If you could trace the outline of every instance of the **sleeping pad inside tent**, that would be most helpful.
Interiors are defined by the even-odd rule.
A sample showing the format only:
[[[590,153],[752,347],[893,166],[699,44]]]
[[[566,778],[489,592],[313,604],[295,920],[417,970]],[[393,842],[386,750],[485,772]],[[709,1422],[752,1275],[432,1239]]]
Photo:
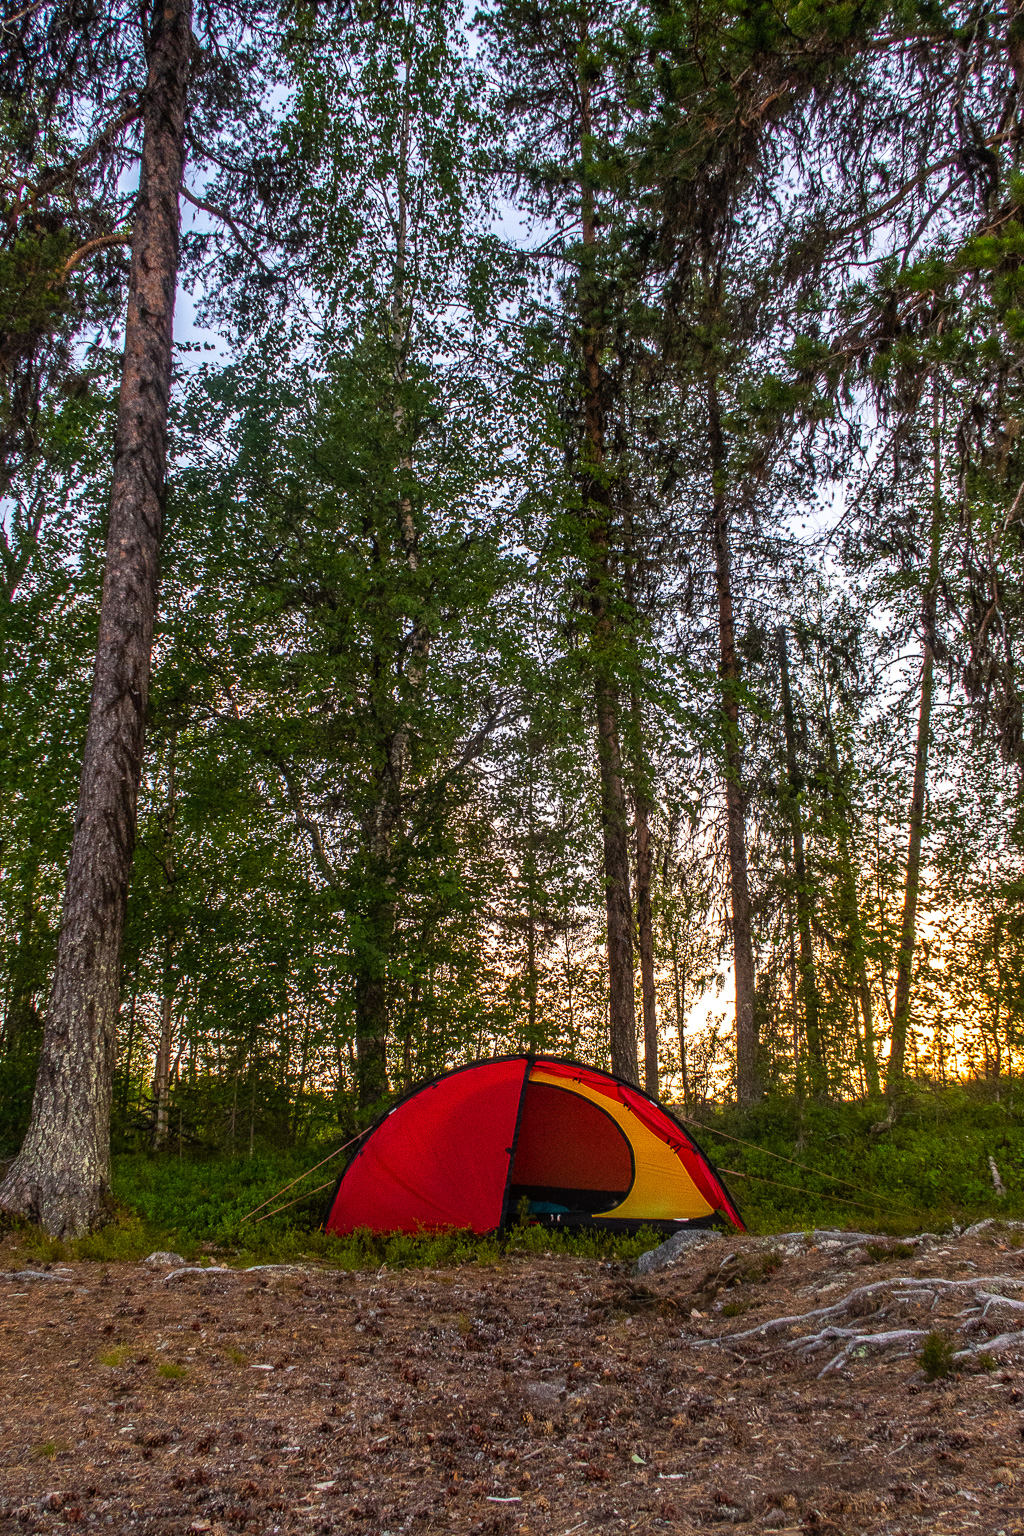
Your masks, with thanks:
[[[481,1233],[498,1231],[516,1221],[525,1201],[532,1219],[552,1225],[630,1231],[645,1225],[672,1232],[683,1225],[708,1226],[718,1217],[745,1231],[736,1206],[706,1156],[669,1113],[639,1089],[607,1073],[557,1058],[523,1055],[477,1062],[446,1074],[412,1091],[375,1124],[345,1169],[333,1195],[325,1229],[344,1235],[360,1228],[411,1233],[457,1227]]]

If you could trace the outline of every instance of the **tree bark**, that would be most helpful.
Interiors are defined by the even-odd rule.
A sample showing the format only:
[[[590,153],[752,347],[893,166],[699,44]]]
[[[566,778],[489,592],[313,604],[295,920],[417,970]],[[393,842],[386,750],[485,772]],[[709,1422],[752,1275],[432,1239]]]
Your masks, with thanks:
[[[363,948],[370,965],[356,978],[357,1070],[358,1101],[361,1109],[377,1109],[389,1091],[387,1051],[391,1031],[388,971],[394,940],[396,912],[392,878],[394,847],[403,825],[402,794],[410,764],[410,729],[403,721],[385,742],[385,764],[379,777],[379,794],[366,841],[375,879],[379,878],[380,898],[370,909],[368,929],[369,945]],[[391,291],[390,320],[395,400],[394,423],[399,434],[405,425],[405,408],[400,394],[407,382],[411,325],[409,263],[410,216],[409,187],[413,121],[418,108],[413,89],[411,58],[405,59],[397,159],[395,252]],[[398,493],[398,535],[405,563],[413,574],[419,569],[419,538],[409,494]],[[424,680],[433,637],[424,623],[416,620],[410,640],[406,680],[416,690]],[[397,473],[412,475],[415,464],[410,450],[396,466]]]
[[[639,656],[636,642],[639,620],[635,573],[634,528],[631,496],[627,489],[624,504],[626,555],[624,568],[626,601],[631,619],[631,628],[627,633],[633,655],[633,676],[630,686],[632,781],[636,858],[636,937],[640,963],[645,1092],[656,1098],[659,1090],[659,1049],[654,962],[653,912],[652,907],[653,857],[650,830],[652,806],[648,791],[649,778],[644,743],[644,729],[639,686]]]
[[[581,209],[584,261],[580,279],[584,424],[584,462],[580,488],[587,536],[588,586],[592,624],[592,637],[606,912],[609,989],[609,1029],[612,1072],[639,1085],[634,978],[634,956],[627,803],[623,779],[619,719],[619,697],[614,660],[615,623],[610,600],[613,581],[610,547],[612,504],[605,460],[605,421],[600,353],[601,341],[594,288],[597,229],[593,192],[585,181],[581,185]],[[588,84],[580,75],[581,141],[585,146],[592,132]]]
[[[638,790],[635,803],[637,858],[637,929],[640,965],[644,1048],[644,1086],[647,1093],[656,1098],[659,1090],[659,1061],[654,962],[652,900],[652,858],[648,803],[642,792]]]
[[[128,886],[133,859],[155,613],[165,481],[168,403],[172,373],[172,336],[179,247],[179,193],[182,179],[191,35],[191,0],[168,0],[153,13],[143,118],[144,132],[139,192],[134,221],[123,370],[116,430],[109,528],[95,667],[79,797],[55,967],[29,1129],[20,1153],[0,1188],[0,1207],[35,1218],[54,1236],[75,1236],[95,1226],[106,1213],[110,1179],[110,1118],[119,998],[120,953]]]
[[[913,962],[916,943],[916,926],[920,892],[931,719],[934,685],[934,654],[941,531],[940,474],[938,407],[936,398],[933,432],[934,442],[934,473],[932,519],[927,580],[922,606],[922,624],[924,639],[906,870],[898,965],[894,998],[891,1048],[886,1077],[886,1095],[892,1097],[898,1093],[906,1073],[906,1054],[911,1004]]]
[[[808,1051],[812,1092],[825,1093],[828,1087],[827,1069],[819,1021],[819,998],[815,974],[810,893],[807,877],[800,800],[802,785],[796,753],[795,722],[790,683],[786,630],[782,625],[778,630],[778,644],[787,770],[789,810],[794,861],[795,895],[800,952],[798,963],[799,990],[804,1020],[804,1034]]]
[[[906,1055],[912,988],[912,971],[916,940],[916,924],[920,890],[931,710],[933,693],[933,654],[930,645],[926,643],[922,667],[920,699],[910,811],[910,823],[899,953],[894,1002],[891,1051],[886,1074],[886,1093],[890,1095],[897,1091],[905,1075]]]
[[[360,968],[355,987],[357,1099],[361,1109],[377,1108],[389,1089],[387,1065],[387,1045],[389,1014],[386,969],[394,928],[394,903],[386,900],[371,916],[372,933],[364,937],[361,947]]]
[[[153,1099],[152,1147],[155,1152],[166,1149],[169,1132],[169,1106],[173,1033],[174,972],[173,966],[174,938],[168,916],[163,943],[163,970],[161,1004],[161,1030],[154,1070]],[[173,893],[176,877],[174,857],[174,841],[176,814],[176,755],[177,733],[175,729],[170,735],[167,746],[167,801],[162,820],[162,847],[160,861],[169,896]]]
[[[164,989],[161,999],[161,1030],[154,1070],[152,1146],[154,1151],[166,1150],[169,1131],[169,1096],[171,1069],[171,1056],[173,1041],[173,995],[170,979],[170,960],[168,956],[166,963]]]
[[[725,740],[725,788],[736,1004],[737,1102],[746,1106],[759,1100],[761,1093],[756,1060],[757,1044],[754,1008],[755,976],[752,936],[752,919],[745,836],[745,807],[742,786],[742,743],[739,720],[739,667],[736,653],[731,574],[730,521],[725,488],[726,456],[715,372],[709,371],[707,378],[707,397],[713,492],[713,532],[719,624],[719,669]]]

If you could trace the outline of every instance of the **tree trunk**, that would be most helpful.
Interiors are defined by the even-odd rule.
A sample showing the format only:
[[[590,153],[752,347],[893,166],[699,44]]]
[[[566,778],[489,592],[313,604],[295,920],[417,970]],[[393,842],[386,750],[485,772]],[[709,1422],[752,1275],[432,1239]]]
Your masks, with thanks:
[[[153,1094],[154,1103],[153,1116],[152,1147],[154,1151],[162,1151],[166,1149],[169,1131],[169,1094],[171,1070],[173,1011],[173,997],[167,980],[161,1000],[161,1031],[154,1071]]]
[[[584,424],[584,463],[581,487],[583,515],[587,532],[588,588],[592,621],[592,644],[601,796],[600,800],[607,927],[609,991],[609,1033],[613,1073],[633,1083],[639,1084],[634,980],[634,957],[627,804],[623,781],[619,721],[619,699],[614,657],[615,625],[610,601],[613,579],[609,548],[613,510],[605,461],[605,427],[602,373],[600,359],[601,340],[594,291],[597,230],[593,192],[587,182],[581,183],[581,215],[585,259],[580,277]],[[581,143],[587,144],[591,131],[589,92],[585,77],[581,76]]]
[[[360,969],[356,979],[356,1067],[358,1104],[361,1109],[377,1108],[389,1089],[387,1068],[388,1002],[386,968],[394,927],[394,903],[385,901],[372,915],[370,934],[365,935],[361,947]]]
[[[123,1085],[121,1097],[121,1115],[127,1118],[131,1094],[132,1074],[136,1036],[137,1005],[138,999],[137,987],[133,982],[128,1018],[128,1034],[123,1055]]]
[[[626,601],[631,618],[631,629],[627,635],[633,655],[633,678],[630,687],[632,754],[632,790],[636,847],[636,933],[640,964],[644,1057],[644,1086],[647,1093],[656,1098],[659,1090],[659,1046],[656,1001],[652,899],[653,859],[650,829],[652,806],[648,791],[648,775],[644,744],[644,729],[638,680],[639,656],[636,641],[639,619],[635,577],[634,529],[631,496],[627,489],[624,504],[626,555],[624,567]]]
[[[924,639],[907,858],[898,965],[894,999],[891,1049],[886,1076],[886,1095],[893,1096],[897,1094],[905,1076],[907,1043],[911,1003],[913,962],[916,942],[916,925],[919,900],[934,676],[934,653],[941,528],[938,403],[936,397],[934,428],[934,481],[928,576],[922,607]]]
[[[678,935],[673,931],[672,951],[677,1032],[679,1044],[682,1094],[684,1105],[689,1106],[690,1096],[685,1028],[686,1008],[685,1000],[686,988],[686,974],[681,975],[678,956]]]
[[[804,1032],[809,1058],[811,1088],[814,1093],[827,1093],[828,1079],[819,1021],[819,1001],[814,962],[810,891],[807,879],[800,799],[802,784],[797,761],[794,713],[790,685],[786,631],[781,625],[778,630],[778,645],[787,769],[789,809],[794,860],[795,894],[800,951],[798,964],[799,990],[804,1020]]]
[[[168,0],[154,12],[149,42],[140,187],[134,222],[123,370],[117,422],[106,564],[88,728],[56,962],[29,1129],[21,1151],[0,1188],[0,1207],[38,1219],[52,1236],[75,1236],[98,1224],[107,1209],[110,1177],[110,1117],[119,997],[120,950],[134,847],[156,599],[165,478],[168,403],[172,372],[172,340],[179,239],[179,197],[184,161],[184,132],[191,38],[191,0]]]
[[[618,699],[613,687],[599,679],[596,691],[607,931],[609,989],[609,1032],[613,1073],[633,1083],[639,1084],[633,960],[633,918],[631,898],[627,816],[618,737]]]
[[[174,939],[169,917],[164,937],[161,1007],[161,1031],[154,1071],[153,1098],[152,1147],[154,1151],[163,1151],[167,1145],[169,1130],[169,1104],[173,1031],[173,1004],[175,988],[173,963]],[[173,894],[176,878],[174,855],[174,839],[176,815],[176,751],[177,733],[175,729],[170,735],[167,746],[167,800],[163,818],[161,864],[168,892]]]
[[[868,1093],[875,1097],[881,1092],[874,1026],[873,1003],[860,915],[856,876],[850,851],[852,833],[847,796],[842,789],[838,754],[830,711],[826,702],[825,717],[830,771],[832,776],[832,791],[839,819],[838,849],[839,853],[841,899],[848,939],[852,975],[863,1022],[863,1054]]]
[[[716,377],[712,370],[706,379],[713,490],[713,532],[719,624],[719,670],[725,731],[725,786],[736,1005],[735,1035],[738,1103],[749,1106],[761,1097],[756,1058],[757,1046],[754,1001],[756,983],[752,939],[752,919],[745,836],[745,807],[742,786],[742,746],[739,721],[739,668],[736,652],[731,576],[730,521],[725,491],[725,447]]]
[[[387,1049],[390,1027],[387,975],[395,929],[395,900],[389,895],[375,905],[370,913],[367,969],[356,979],[357,1071],[358,1101],[361,1109],[377,1109],[389,1090]],[[400,393],[407,381],[411,322],[408,279],[409,205],[408,193],[413,119],[417,109],[413,97],[411,60],[405,60],[397,161],[396,238],[390,309],[391,343],[396,400],[393,421],[400,432],[405,422],[405,409]],[[385,892],[390,890],[394,844],[402,826],[401,794],[409,766],[409,728],[401,723],[386,743],[386,764],[380,775],[378,799],[367,841],[371,862]],[[398,508],[399,537],[407,567],[414,573],[419,567],[419,540],[410,497],[400,493]],[[406,680],[415,688],[422,683],[433,637],[422,622],[416,621],[410,641]],[[395,468],[401,473],[413,474],[413,458],[409,452]]]
[[[637,857],[637,926],[641,979],[644,1050],[644,1088],[653,1097],[657,1097],[659,1089],[659,1062],[654,963],[652,901],[652,856],[647,799],[638,791],[635,806]]]
[[[933,690],[933,653],[930,645],[926,642],[922,668],[919,712],[910,813],[910,823],[898,966],[895,990],[891,1048],[886,1077],[886,1093],[891,1095],[897,1091],[905,1075],[906,1055],[911,999],[912,968],[916,942],[916,923],[920,889],[930,727]]]

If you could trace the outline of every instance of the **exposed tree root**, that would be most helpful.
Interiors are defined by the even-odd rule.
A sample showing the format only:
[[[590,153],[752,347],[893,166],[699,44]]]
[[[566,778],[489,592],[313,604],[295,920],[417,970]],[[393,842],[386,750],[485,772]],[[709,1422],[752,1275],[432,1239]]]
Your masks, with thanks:
[[[1015,1347],[1024,1348],[1024,1329],[1015,1332],[1002,1334],[985,1340],[976,1345],[955,1352],[951,1358],[955,1361],[964,1360],[984,1354],[997,1355]]]
[[[940,1299],[968,1292],[978,1304],[958,1316],[973,1320],[962,1325],[962,1331],[979,1326],[993,1305],[1024,1314],[1024,1301],[1002,1294],[1001,1288],[1019,1290],[1024,1284],[1024,1278],[1006,1275],[974,1276],[961,1280],[936,1277],[897,1277],[858,1287],[833,1304],[800,1314],[770,1319],[740,1333],[690,1340],[692,1347],[723,1347],[734,1353],[737,1345],[759,1341],[789,1330],[804,1330],[811,1324],[824,1325],[786,1341],[781,1347],[807,1360],[819,1352],[839,1346],[819,1374],[819,1379],[842,1367],[853,1357],[868,1351],[903,1346],[906,1352],[928,1335],[928,1328],[897,1328],[869,1331],[861,1324],[854,1327],[839,1326],[837,1320],[859,1318],[881,1323],[899,1305],[917,1305],[933,1311]],[[997,1354],[1017,1346],[1024,1346],[1024,1329],[989,1339],[954,1353],[953,1360],[964,1360],[985,1353]]]
[[[305,1274],[316,1273],[311,1267],[291,1264],[261,1264],[242,1269],[219,1265],[199,1266],[184,1266],[174,1269],[161,1278],[161,1283],[165,1285],[187,1276],[230,1276],[238,1279],[248,1274],[275,1272],[282,1273]]]
[[[67,1270],[49,1271],[23,1270],[14,1272],[8,1271],[0,1271],[0,1280],[12,1281],[20,1283],[27,1281],[59,1281],[66,1284],[74,1278],[73,1273]]]

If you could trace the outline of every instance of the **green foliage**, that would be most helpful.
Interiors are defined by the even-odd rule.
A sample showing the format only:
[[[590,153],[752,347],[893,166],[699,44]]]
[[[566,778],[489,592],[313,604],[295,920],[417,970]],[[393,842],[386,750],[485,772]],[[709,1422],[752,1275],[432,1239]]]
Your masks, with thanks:
[[[865,1250],[876,1263],[889,1262],[913,1257],[916,1250],[912,1245],[896,1243],[883,1244],[877,1243],[866,1243]]]
[[[156,1250],[173,1250],[189,1261],[227,1263],[237,1267],[258,1263],[314,1262],[352,1271],[498,1262],[504,1254],[528,1254],[630,1261],[662,1240],[650,1229],[627,1235],[585,1230],[575,1234],[536,1225],[515,1226],[504,1240],[457,1231],[417,1236],[360,1231],[347,1238],[320,1231],[328,1196],[320,1193],[269,1220],[242,1220],[261,1202],[309,1167],[309,1155],[263,1153],[254,1158],[187,1160],[175,1157],[125,1156],[115,1161],[115,1183],[120,1209],[117,1219],[93,1233],[74,1241],[50,1240],[39,1228],[20,1226],[14,1234],[22,1254],[38,1262],[57,1263],[75,1259],[93,1262],[137,1262]]]
[[[896,1231],[1024,1210],[1017,1076],[1024,1051],[1022,548],[1024,227],[1007,60],[989,32],[913,3],[668,4],[644,8],[494,0],[470,37],[452,0],[296,14],[269,60],[278,119],[252,113],[253,185],[221,184],[247,243],[210,273],[204,302],[224,320],[227,358],[179,377],[138,843],[126,926],[114,1125],[121,1220],[72,1249],[30,1238],[40,1255],[135,1259],[156,1246],[361,1264],[470,1261],[493,1251],[470,1238],[329,1240],[315,1230],[324,1193],[264,1222],[243,1217],[404,1086],[473,1057],[527,1045],[607,1064],[605,895],[594,676],[614,692],[631,812],[649,803],[662,1085],[703,1118],[754,1227],[863,1224]],[[0,238],[0,710],[0,1155],[14,1152],[28,1119],[75,807],[95,635],[118,362],[105,345],[120,316],[125,250],[104,246],[62,278],[69,256],[129,208],[125,124],[82,160],[89,113],[41,124],[29,90],[4,102],[0,137],[7,234]],[[730,968],[732,882],[717,807],[738,771],[758,970],[754,1004],[766,1101],[748,1114],[708,1106],[731,1095],[732,1017],[716,1000]],[[892,1128],[876,1135],[907,884],[908,786],[914,772],[925,645],[935,671],[919,932],[912,959],[911,1086]],[[599,571],[578,479],[590,432],[603,440],[592,483],[610,495]],[[601,1236],[548,1233],[519,1217],[511,1242],[523,1251],[612,1252]],[[136,34],[110,28],[112,80],[91,81],[103,114],[132,76]],[[168,1018],[167,1156],[154,1158],[154,1056]],[[249,242],[277,218],[296,267],[273,274]],[[583,343],[599,375],[600,430],[580,414]],[[737,663],[723,695],[720,624],[730,605]],[[780,626],[791,648],[792,720],[781,709]],[[190,231],[186,259],[210,262],[223,235]],[[928,71],[893,64],[923,45]],[[595,613],[611,616],[597,657]],[[990,1155],[1010,1192],[996,1201]]]
[[[705,1114],[694,1132],[713,1160],[748,1177],[732,1181],[732,1190],[751,1229],[763,1232],[832,1226],[900,1233],[947,1228],[952,1222],[969,1223],[987,1216],[1024,1218],[1024,1096],[979,1085],[938,1088],[919,1087],[904,1103],[892,1129],[877,1134],[872,1128],[883,1118],[884,1106],[877,1101],[827,1104],[778,1099],[741,1114],[728,1108]],[[988,1163],[990,1153],[1005,1172],[1006,1199],[995,1196]],[[754,1145],[738,1145],[714,1134],[715,1129]],[[900,1257],[899,1245],[884,1245]]]
[[[119,1345],[99,1355],[99,1363],[111,1368],[117,1368],[126,1363],[132,1357],[132,1348],[128,1345]]]
[[[955,1369],[954,1357],[955,1347],[954,1342],[949,1335],[941,1331],[933,1331],[928,1334],[917,1358],[926,1378],[930,1382],[948,1377]]]

